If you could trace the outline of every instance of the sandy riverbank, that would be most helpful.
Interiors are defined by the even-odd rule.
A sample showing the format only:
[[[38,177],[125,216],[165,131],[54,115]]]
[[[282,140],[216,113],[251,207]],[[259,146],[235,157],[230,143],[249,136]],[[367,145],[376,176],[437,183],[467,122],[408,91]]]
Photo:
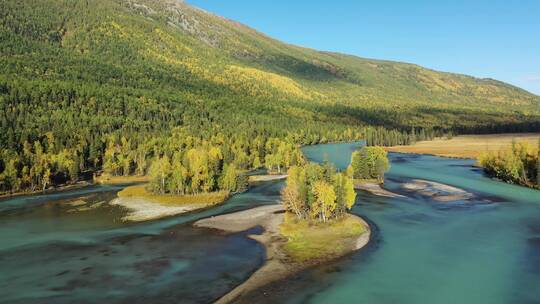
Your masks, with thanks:
[[[120,197],[111,201],[110,204],[121,206],[129,210],[129,213],[122,218],[123,221],[137,221],[135,222],[153,220],[181,214],[207,208],[208,204],[185,204],[181,206],[170,206],[164,205],[141,198],[134,197],[124,198]]]
[[[253,291],[270,283],[287,277],[311,266],[324,262],[320,260],[303,262],[294,262],[285,253],[283,247],[287,240],[281,236],[279,227],[283,223],[284,217],[284,211],[282,205],[270,205],[230,214],[222,215],[201,220],[193,224],[198,227],[217,229],[232,233],[244,231],[255,226],[259,226],[263,227],[264,231],[261,235],[250,235],[249,237],[259,242],[265,246],[266,250],[266,260],[264,265],[258,270],[246,281],[218,300],[216,303],[233,303],[239,300],[243,296]],[[358,237],[351,247],[344,251],[346,254],[362,248],[369,242],[370,234],[369,225],[359,217],[353,216],[365,226],[366,230],[363,234]],[[339,257],[334,256],[329,259],[334,259]]]
[[[144,221],[153,220],[199,210],[223,203],[230,197],[230,193],[225,191],[185,195],[163,194],[155,194],[147,190],[145,184],[127,187],[118,193],[118,198],[112,201],[111,204],[121,206],[129,210],[129,214],[123,217],[122,220],[127,221]]]

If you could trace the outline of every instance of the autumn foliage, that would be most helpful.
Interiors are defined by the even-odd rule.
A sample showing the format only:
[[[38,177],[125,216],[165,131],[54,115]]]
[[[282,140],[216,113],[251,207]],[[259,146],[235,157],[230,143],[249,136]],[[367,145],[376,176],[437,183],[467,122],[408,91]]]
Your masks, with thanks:
[[[337,172],[335,168],[327,162],[322,165],[310,163],[302,167],[294,166],[288,170],[287,186],[282,190],[282,197],[283,203],[287,211],[293,214],[299,219],[306,219],[315,220],[321,222],[327,222],[333,219],[342,217],[347,211],[351,209],[355,202],[356,195],[351,177],[343,173]]]

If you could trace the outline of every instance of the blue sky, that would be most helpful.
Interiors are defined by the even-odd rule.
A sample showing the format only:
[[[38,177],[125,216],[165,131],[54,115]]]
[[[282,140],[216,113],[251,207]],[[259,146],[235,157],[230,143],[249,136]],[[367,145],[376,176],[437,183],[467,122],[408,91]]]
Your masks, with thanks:
[[[511,1],[488,0],[468,1],[464,0],[444,1],[414,0],[348,1],[288,0],[186,0],[191,4],[222,16],[241,22],[270,36],[289,43],[322,50],[335,51],[371,58],[386,59],[414,63],[437,70],[461,73],[481,77],[495,78],[519,86],[540,96],[540,0]]]

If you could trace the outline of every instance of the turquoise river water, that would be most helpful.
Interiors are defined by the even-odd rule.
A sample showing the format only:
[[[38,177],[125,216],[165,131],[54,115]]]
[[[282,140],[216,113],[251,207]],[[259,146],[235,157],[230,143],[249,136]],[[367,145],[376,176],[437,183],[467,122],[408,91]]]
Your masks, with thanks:
[[[365,218],[373,228],[372,239],[366,248],[331,264],[310,269],[289,279],[272,284],[246,297],[247,303],[540,303],[540,191],[501,183],[483,176],[482,172],[472,167],[474,161],[414,155],[391,154],[392,168],[387,175],[385,186],[388,190],[407,195],[403,198],[386,198],[358,191],[357,203],[352,212]],[[0,201],[0,303],[210,303],[249,277],[264,262],[264,250],[258,243],[245,237],[245,233],[257,233],[258,229],[238,234],[228,235],[204,229],[192,228],[191,223],[197,219],[278,202],[283,181],[261,183],[250,187],[248,192],[234,196],[223,205],[202,212],[143,223],[124,223],[119,219],[127,212],[119,207],[107,204],[122,187],[97,186],[54,194],[19,197]],[[469,201],[443,203],[422,196],[405,193],[400,185],[413,179],[430,180],[464,189],[476,195]],[[330,144],[303,148],[306,156],[313,161],[321,161],[326,158],[342,169],[347,166],[352,152],[360,144]]]

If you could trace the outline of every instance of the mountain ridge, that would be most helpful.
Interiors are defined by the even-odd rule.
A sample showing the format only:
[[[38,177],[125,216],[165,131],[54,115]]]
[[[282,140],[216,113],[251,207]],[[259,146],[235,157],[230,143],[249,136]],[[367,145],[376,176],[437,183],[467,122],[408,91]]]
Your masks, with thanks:
[[[377,62],[396,64],[402,64],[415,66],[419,68],[423,68],[418,65],[402,62],[393,61],[385,60],[378,60],[368,59],[353,55],[345,54],[337,52],[320,51],[318,50],[302,46],[298,46],[293,44],[288,43],[284,43],[272,37],[270,37],[261,32],[244,25],[233,20],[227,19],[197,8],[192,7],[185,3],[179,3],[177,4],[180,8],[184,8],[187,11],[192,10],[196,10],[200,13],[208,15],[225,21],[241,29],[245,29],[249,30],[252,34],[258,35],[265,39],[270,40],[271,42],[280,44],[285,47],[289,47],[294,49],[298,49],[306,51],[313,52],[323,55],[334,54],[338,56],[352,56],[357,59],[366,60]],[[458,73],[448,72],[440,72],[441,73],[447,73],[451,75],[462,76],[467,76],[467,75]],[[468,76],[476,80],[487,80],[485,79],[476,77]],[[439,71],[432,69],[426,69],[428,70],[439,73]],[[188,31],[188,33],[196,37],[193,33]],[[214,44],[210,45],[214,47],[218,47]],[[528,92],[526,92],[529,94],[537,96]],[[177,2],[172,1],[173,4]],[[165,1],[166,4],[169,1]],[[237,47],[235,50],[239,49]]]

